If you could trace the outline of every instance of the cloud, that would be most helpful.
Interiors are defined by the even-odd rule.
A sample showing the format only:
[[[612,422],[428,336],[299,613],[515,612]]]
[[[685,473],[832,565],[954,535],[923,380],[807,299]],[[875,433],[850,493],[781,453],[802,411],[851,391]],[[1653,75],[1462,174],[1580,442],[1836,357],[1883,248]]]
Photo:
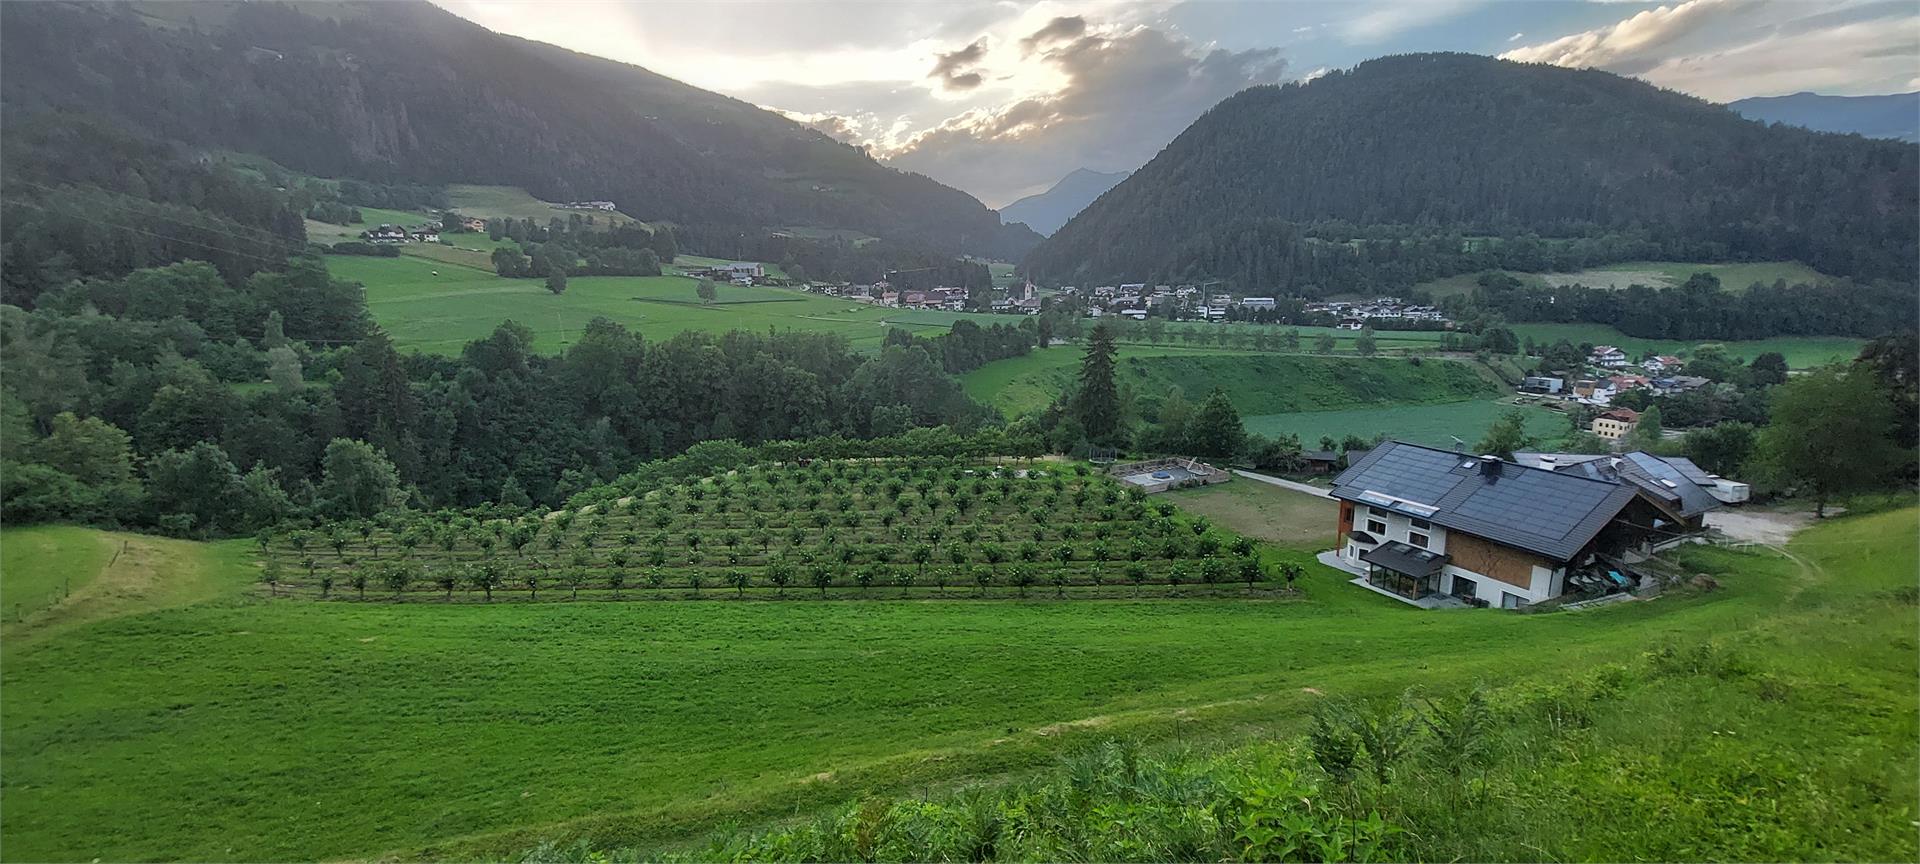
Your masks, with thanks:
[[[1057,41],[1078,39],[1086,33],[1087,23],[1083,16],[1059,16],[1052,19],[1047,24],[1021,40],[1022,52],[1028,55],[1037,48],[1043,48]]]
[[[1282,81],[1287,65],[1276,48],[1235,51],[1199,45],[1180,35],[1145,26],[1115,32],[1093,32],[1054,41],[1034,58],[1057,74],[1060,86],[994,106],[976,107],[949,118],[883,153],[895,166],[920,172],[967,190],[994,204],[1046,187],[1074,169],[1114,170],[1138,168],[1210,106],[1248,86]]]
[[[1505,40],[1510,43],[1517,41],[1525,36],[1524,32],[1516,32]]]
[[[986,40],[979,39],[956,51],[936,54],[936,64],[927,77],[938,80],[943,88],[950,90],[968,90],[978,87],[983,81],[982,75],[970,69],[983,59],[987,51]]]
[[[1510,50],[1500,56],[1510,60],[1602,69],[1718,101],[1807,90],[1846,94],[1872,93],[1909,88],[1919,49],[1913,34],[1920,31],[1920,13],[1909,3],[1846,3],[1806,15],[1809,6],[1735,0],[1690,0],[1638,12],[1613,24]]]
[[[1566,36],[1546,43],[1518,48],[1501,55],[1508,59],[1574,67],[1595,67],[1628,74],[1644,73],[1666,57],[1661,49],[1686,36],[1723,23],[1739,10],[1734,0],[1689,0],[1676,5],[1644,10],[1612,25]]]

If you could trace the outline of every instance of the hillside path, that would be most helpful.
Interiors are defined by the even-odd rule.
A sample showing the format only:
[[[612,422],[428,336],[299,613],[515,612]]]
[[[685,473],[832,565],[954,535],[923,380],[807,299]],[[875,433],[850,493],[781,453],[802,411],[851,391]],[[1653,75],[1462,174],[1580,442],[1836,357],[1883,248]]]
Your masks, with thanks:
[[[1323,498],[1332,499],[1329,490],[1307,484],[1240,469],[1231,469],[1234,474],[1242,477]]]

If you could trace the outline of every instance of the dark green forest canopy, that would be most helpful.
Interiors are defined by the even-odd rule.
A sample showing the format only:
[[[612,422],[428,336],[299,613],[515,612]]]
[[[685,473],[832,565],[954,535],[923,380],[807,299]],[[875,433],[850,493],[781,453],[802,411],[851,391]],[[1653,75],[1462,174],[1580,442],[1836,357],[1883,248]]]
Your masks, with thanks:
[[[205,22],[183,13],[162,21],[135,4],[4,4],[0,17],[0,98],[8,126],[52,110],[98,115],[155,137],[197,147],[262,154],[290,168],[315,175],[435,184],[458,182],[517,185],[546,200],[609,199],[637,218],[752,232],[781,224],[850,229],[954,253],[1016,258],[1039,238],[1023,227],[1002,228],[996,215],[966,193],[879,164],[865,153],[763,109],[633,67],[487,31],[423,2],[337,4],[324,19],[292,6],[255,3],[206,8]]]
[[[1425,54],[1381,58],[1302,84],[1251,88],[1215,106],[1155,158],[1033,251],[1025,264],[1037,278],[1064,283],[1222,278],[1240,287],[1311,295],[1408,286],[1429,278],[1487,269],[1566,270],[1621,260],[1796,260],[1835,275],[1913,283],[1920,254],[1920,149],[1910,144],[1763,126],[1707,102],[1604,72],[1519,64],[1471,55]]]

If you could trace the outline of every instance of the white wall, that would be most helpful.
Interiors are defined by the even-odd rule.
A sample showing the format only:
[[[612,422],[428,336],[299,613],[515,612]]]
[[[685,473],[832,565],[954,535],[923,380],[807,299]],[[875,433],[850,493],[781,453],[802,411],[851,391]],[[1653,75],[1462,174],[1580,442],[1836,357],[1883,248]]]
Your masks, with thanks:
[[[1357,503],[1354,508],[1354,530],[1372,534],[1382,543],[1396,541],[1412,544],[1408,535],[1412,530],[1412,518],[1383,509],[1376,510]],[[1429,527],[1419,532],[1428,535],[1429,539],[1425,548],[1438,553],[1445,553],[1445,530],[1439,526],[1429,523]],[[1382,534],[1373,531],[1366,526],[1369,518],[1385,520],[1388,530]]]

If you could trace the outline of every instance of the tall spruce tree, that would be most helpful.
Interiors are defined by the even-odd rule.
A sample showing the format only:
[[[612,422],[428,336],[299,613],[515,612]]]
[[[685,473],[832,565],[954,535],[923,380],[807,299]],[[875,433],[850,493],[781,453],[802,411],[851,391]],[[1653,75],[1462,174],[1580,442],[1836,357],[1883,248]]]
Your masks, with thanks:
[[[1117,437],[1120,418],[1119,397],[1115,380],[1115,340],[1110,327],[1104,323],[1094,328],[1089,338],[1079,378],[1079,387],[1072,405],[1072,415],[1079,421],[1089,441],[1096,444],[1109,444]]]

